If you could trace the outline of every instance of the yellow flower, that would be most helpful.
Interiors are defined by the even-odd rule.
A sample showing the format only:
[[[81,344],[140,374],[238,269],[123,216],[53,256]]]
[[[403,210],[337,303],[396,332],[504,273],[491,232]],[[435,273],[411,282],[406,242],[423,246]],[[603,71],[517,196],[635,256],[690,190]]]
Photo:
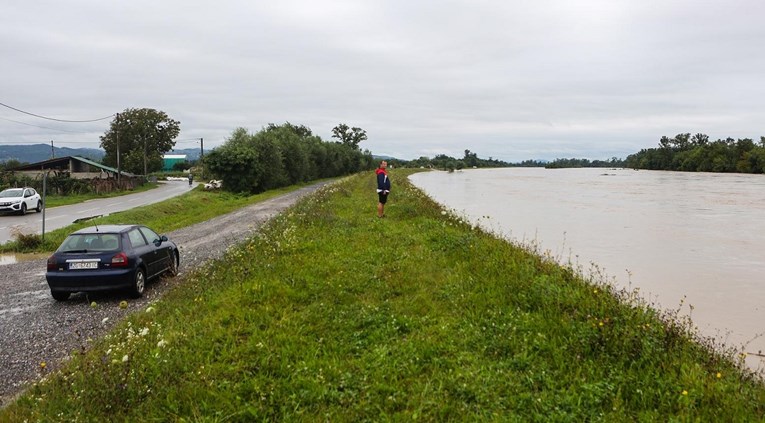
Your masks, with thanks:
[[[41,369],[45,369],[47,365],[46,362],[41,362],[40,365]]]
[[[721,374],[719,371],[716,375],[717,378],[720,379],[722,375]]]
[[[683,390],[682,395],[686,396],[688,395],[688,391],[687,390]]]

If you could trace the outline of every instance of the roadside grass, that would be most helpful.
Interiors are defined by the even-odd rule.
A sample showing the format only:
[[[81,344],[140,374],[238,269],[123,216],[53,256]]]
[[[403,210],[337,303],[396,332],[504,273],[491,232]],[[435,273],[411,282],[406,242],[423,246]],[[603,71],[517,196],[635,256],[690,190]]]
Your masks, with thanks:
[[[238,209],[250,204],[257,203],[300,188],[306,185],[295,185],[254,195],[241,195],[220,191],[206,191],[201,187],[197,187],[185,194],[160,202],[69,225],[46,233],[43,241],[42,236],[38,234],[26,235],[17,233],[14,240],[0,246],[0,253],[39,253],[55,251],[67,236],[73,231],[98,224],[139,223],[147,226],[162,234],[206,220]]]
[[[106,198],[110,198],[147,191],[158,187],[158,183],[147,183],[133,190],[110,192],[111,193],[95,194],[96,193],[79,194],[57,195],[47,194],[45,200],[48,207],[54,207],[75,204],[93,199]]]
[[[576,272],[476,228],[449,213],[407,182],[405,171],[393,171],[394,189],[384,219],[375,218],[374,178],[367,175],[348,178],[321,190],[270,222],[262,231],[204,269],[186,275],[176,289],[144,310],[135,313],[104,338],[76,353],[60,372],[45,375],[45,379],[0,412],[0,421],[390,421],[762,421],[765,417],[765,387],[760,379],[746,370],[736,352],[697,342],[691,323],[651,309],[633,293],[617,291],[601,281],[584,279]]]

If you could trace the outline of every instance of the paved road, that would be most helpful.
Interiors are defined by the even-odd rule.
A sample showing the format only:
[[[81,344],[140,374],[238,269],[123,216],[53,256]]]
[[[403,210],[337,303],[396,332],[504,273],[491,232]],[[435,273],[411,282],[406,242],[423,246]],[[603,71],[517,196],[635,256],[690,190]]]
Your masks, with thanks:
[[[177,181],[160,182],[159,187],[148,191],[113,198],[89,200],[78,204],[49,208],[43,213],[29,212],[24,216],[5,214],[0,215],[0,245],[13,239],[12,233],[20,232],[25,234],[42,233],[42,218],[45,214],[45,231],[48,232],[71,224],[76,220],[101,215],[106,215],[144,205],[155,203],[185,193],[190,189],[187,182]]]

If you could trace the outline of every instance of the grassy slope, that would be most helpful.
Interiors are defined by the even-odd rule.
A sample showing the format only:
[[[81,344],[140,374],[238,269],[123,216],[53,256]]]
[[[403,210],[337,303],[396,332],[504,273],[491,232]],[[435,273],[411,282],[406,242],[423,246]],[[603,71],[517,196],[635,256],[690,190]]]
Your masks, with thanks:
[[[95,194],[91,193],[83,194],[55,195],[48,193],[45,199],[48,207],[55,207],[80,203],[89,200],[99,198],[112,198],[147,191],[158,187],[158,183],[147,183],[132,190],[118,191],[101,194]]]
[[[361,421],[366,420],[634,421],[639,420],[761,421],[765,416],[765,388],[727,359],[687,340],[683,323],[667,325],[642,305],[624,306],[607,287],[584,283],[569,271],[473,228],[447,214],[404,180],[404,175],[393,173],[394,189],[384,220],[375,218],[374,177],[354,177],[320,193],[271,223],[262,233],[205,270],[189,276],[183,285],[146,311],[137,314],[84,355],[75,355],[69,368],[35,388],[0,414],[0,421],[46,419],[102,421],[187,420],[220,421],[287,420]]]
[[[0,246],[0,252],[53,252],[63,241],[68,234],[75,230],[97,224],[122,223],[140,223],[148,226],[160,233],[166,233],[184,227],[207,220],[216,216],[227,213],[253,203],[265,200],[299,188],[299,186],[291,186],[251,196],[236,195],[231,193],[214,191],[204,191],[200,186],[185,194],[154,204],[116,213],[100,218],[74,224],[46,233],[44,243],[40,242],[40,235],[33,235],[26,238],[27,242],[13,241]]]

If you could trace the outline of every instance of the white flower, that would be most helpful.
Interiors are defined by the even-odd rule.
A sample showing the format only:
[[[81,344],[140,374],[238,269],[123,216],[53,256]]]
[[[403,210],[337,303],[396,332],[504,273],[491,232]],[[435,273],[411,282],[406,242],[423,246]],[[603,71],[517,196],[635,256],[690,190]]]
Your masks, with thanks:
[[[124,355],[122,359],[123,364],[124,363],[128,361],[129,357],[128,355]]]
[[[144,327],[140,332],[140,336],[144,336],[148,335],[149,331],[149,329],[148,327]]]
[[[160,348],[164,347],[167,343],[165,340],[161,340],[157,343],[157,347],[161,347]]]

